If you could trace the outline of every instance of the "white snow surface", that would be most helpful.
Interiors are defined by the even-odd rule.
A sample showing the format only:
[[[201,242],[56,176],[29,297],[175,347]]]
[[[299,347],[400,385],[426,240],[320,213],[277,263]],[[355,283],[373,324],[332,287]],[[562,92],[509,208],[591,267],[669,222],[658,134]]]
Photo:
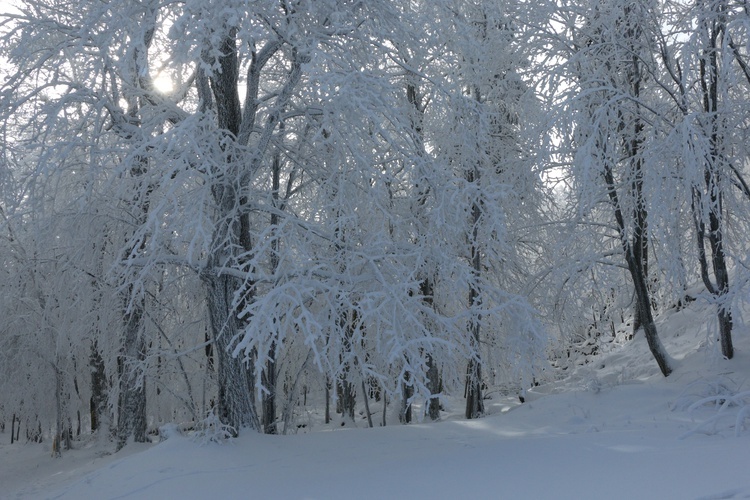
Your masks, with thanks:
[[[742,322],[735,327],[735,360],[720,359],[710,309],[694,307],[661,317],[660,335],[677,366],[670,378],[661,377],[641,334],[629,342],[605,344],[594,361],[570,371],[569,377],[532,389],[521,406],[512,395],[488,400],[488,416],[471,422],[461,419],[461,400],[449,400],[443,421],[368,429],[363,419],[356,427],[315,423],[294,436],[265,436],[247,431],[229,442],[202,444],[189,436],[173,432],[166,440],[154,445],[130,445],[118,453],[111,453],[111,444],[90,441],[54,460],[47,444],[9,444],[9,432],[0,435],[0,499],[42,498],[61,499],[219,499],[453,499],[476,498],[527,499],[705,499],[750,498],[750,395],[750,338]],[[716,402],[700,404],[701,399],[721,395]]]

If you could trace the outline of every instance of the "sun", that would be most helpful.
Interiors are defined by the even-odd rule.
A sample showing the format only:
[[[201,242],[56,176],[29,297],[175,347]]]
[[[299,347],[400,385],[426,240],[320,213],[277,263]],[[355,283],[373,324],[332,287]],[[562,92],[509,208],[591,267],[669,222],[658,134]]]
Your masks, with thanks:
[[[159,72],[153,80],[154,89],[158,92],[162,94],[167,94],[171,93],[174,89],[174,84],[171,78],[167,74]]]

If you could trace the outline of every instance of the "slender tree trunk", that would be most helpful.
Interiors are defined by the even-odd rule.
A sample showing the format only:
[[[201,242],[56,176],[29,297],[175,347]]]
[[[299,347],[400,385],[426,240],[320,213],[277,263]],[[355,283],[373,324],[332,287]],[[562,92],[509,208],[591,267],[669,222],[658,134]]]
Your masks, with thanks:
[[[387,395],[384,391],[383,396],[383,401],[382,417],[381,426],[385,428],[387,421]]]
[[[337,411],[344,416],[354,420],[356,403],[356,390],[354,385],[351,381],[354,367],[344,357],[348,358],[353,349],[352,342],[354,323],[356,320],[356,314],[352,311],[343,313],[340,319],[340,328],[344,336],[342,349],[344,350],[340,354],[340,360],[343,364],[342,372],[337,383]]]
[[[627,149],[630,158],[632,173],[631,194],[635,202],[633,217],[634,224],[633,239],[633,257],[642,271],[649,294],[649,302],[645,304],[651,314],[652,305],[650,299],[648,246],[649,242],[648,235],[648,216],[643,191],[643,182],[642,161],[639,157],[641,137],[643,126],[640,119],[636,119],[634,137]],[[643,325],[642,319],[645,313],[639,309],[644,306],[641,300],[635,300],[635,316],[633,324],[633,336]],[[639,96],[639,85],[636,85],[635,96]]]
[[[439,420],[440,416],[440,401],[438,395],[441,392],[439,371],[432,355],[428,353],[426,354],[427,378],[427,387],[430,393],[430,397],[427,404],[427,414],[431,420]],[[424,278],[420,285],[420,291],[424,301],[430,308],[434,307],[433,294],[434,293],[432,283],[429,278]]]
[[[268,354],[269,358],[263,371],[262,370],[261,380],[264,390],[262,397],[262,428],[266,434],[277,434],[276,423],[276,363],[275,359],[276,353],[276,345],[273,341]]]
[[[91,393],[89,409],[90,413],[91,429],[92,433],[100,429],[107,401],[107,383],[104,362],[96,342],[92,342],[89,360],[89,366],[91,377],[90,381],[91,385]]]
[[[310,349],[302,365],[297,372],[293,383],[287,392],[286,397],[286,402],[282,411],[283,433],[288,434],[292,421],[294,412],[294,408],[296,405],[295,401],[298,389],[299,383],[307,369],[310,361],[313,357],[313,350]],[[306,396],[305,394],[303,404],[306,405]],[[303,386],[303,393],[307,390],[306,386]]]
[[[339,385],[340,392],[339,393],[339,399],[341,406],[341,415],[348,417],[353,421],[355,419],[356,399],[356,392],[353,384],[347,380],[342,380]]]
[[[438,395],[441,391],[440,382],[440,378],[437,366],[432,356],[428,354],[427,357],[427,381],[428,389],[430,392],[430,398],[428,402],[427,414],[431,420],[440,420],[440,400]]]
[[[277,347],[276,342],[272,342],[268,355],[268,360],[261,374],[262,384],[264,388],[262,395],[262,428],[266,434],[276,434],[276,400],[277,396],[276,379],[276,367]],[[280,246],[276,229],[279,224],[279,216],[275,211],[271,216],[270,224],[274,231],[273,239],[271,243],[270,270],[272,275],[276,273],[279,263],[279,254]],[[282,209],[279,205],[279,197],[281,169],[282,164],[279,152],[274,155],[272,167],[272,198],[275,209]],[[283,122],[279,127],[283,129]]]
[[[343,377],[339,381],[337,385],[337,409],[344,417],[348,417],[353,420],[355,419],[356,396],[356,392],[354,386],[348,379],[350,370],[347,369]]]
[[[643,36],[642,28],[638,23],[631,20],[634,13],[630,4],[623,8],[624,37],[630,57],[623,69],[627,77],[626,90],[633,98],[635,109],[632,118],[627,116],[625,110],[618,113],[620,121],[618,130],[622,137],[622,148],[625,154],[630,182],[630,195],[633,201],[632,217],[633,225],[632,251],[634,258],[643,274],[647,287],[650,291],[649,281],[648,226],[648,215],[643,190],[643,161],[641,157],[644,134],[644,123],[641,117],[641,85],[643,81],[643,62],[639,55],[640,49],[638,45]],[[644,312],[638,310],[644,303],[636,298],[634,309],[633,336],[643,325]],[[652,308],[650,301],[646,306]]]
[[[472,311],[472,317],[469,328],[470,342],[473,352],[472,358],[468,361],[466,385],[466,405],[465,418],[470,419],[478,418],[484,411],[482,391],[482,379],[480,351],[481,347],[481,316],[477,311],[481,306],[481,297],[478,283],[481,275],[481,254],[479,249],[478,234],[481,215],[480,201],[476,200],[472,205],[471,221],[472,225],[470,233],[470,259],[473,275],[473,280],[470,286],[468,302],[469,307]],[[472,183],[479,183],[479,172],[478,167],[467,172],[467,182]]]
[[[698,187],[694,191],[693,214],[697,221],[699,252],[702,279],[707,288],[717,299],[719,329],[722,354],[729,360],[734,354],[732,336],[733,322],[729,305],[726,299],[730,286],[724,246],[723,196],[720,179],[722,175],[721,168],[725,162],[722,144],[723,140],[719,118],[720,104],[719,82],[720,72],[718,56],[726,29],[726,2],[718,1],[711,3],[711,16],[705,16],[701,26],[707,45],[704,49],[700,61],[701,90],[703,95],[703,110],[708,123],[704,125],[708,129],[709,151],[705,161],[704,177],[705,185],[705,196]],[[703,212],[708,211],[708,230],[707,234],[712,255],[711,262],[714,273],[715,285],[711,283],[708,275],[704,240],[706,233]],[[704,197],[708,197],[708,207],[703,207]]]
[[[326,374],[325,389],[325,423],[327,424],[331,422],[330,400],[331,398],[331,384],[330,377]]]
[[[407,99],[413,109],[412,130],[413,138],[417,154],[424,159],[427,160],[427,152],[425,151],[423,126],[424,122],[425,105],[419,91],[418,84],[410,81],[406,88]],[[427,387],[431,396],[428,402],[427,414],[431,420],[438,420],[440,416],[440,402],[437,395],[440,391],[440,374],[432,354],[426,353],[427,375]],[[421,173],[422,182],[418,187],[417,211],[423,219],[429,190],[426,180],[426,173]],[[433,298],[434,294],[433,283],[429,277],[424,277],[420,284],[420,292],[424,302],[430,309],[435,307]]]
[[[339,296],[338,301],[341,308],[337,322],[338,334],[343,335],[342,344],[339,354],[339,362],[342,366],[336,382],[336,406],[337,412],[354,420],[356,401],[356,390],[352,380],[353,367],[350,360],[353,349],[352,341],[356,324],[358,320],[356,311],[353,306],[347,305]],[[334,231],[336,242],[335,248],[338,255],[344,255],[345,234],[338,224]],[[343,257],[339,265],[339,272],[346,273],[345,260]],[[342,216],[337,210],[334,218],[338,219]],[[338,193],[334,192],[332,198],[336,199]]]
[[[583,35],[588,38],[586,45],[592,47],[591,57],[598,58],[604,72],[600,74],[600,68],[595,68],[596,74],[584,86],[592,85],[596,93],[606,96],[604,101],[591,104],[610,113],[599,130],[599,137],[594,137],[600,153],[601,171],[609,200],[614,212],[621,247],[633,285],[635,298],[633,332],[643,329],[649,348],[663,374],[668,377],[672,370],[669,359],[659,339],[653,316],[648,274],[648,214],[643,190],[644,186],[642,157],[646,123],[641,103],[641,85],[644,80],[644,49],[649,43],[643,32],[643,19],[650,19],[652,5],[635,2],[601,4],[603,9],[591,13],[596,20],[592,32]],[[618,192],[622,182],[632,204],[631,212],[625,213]],[[608,119],[616,119],[617,132],[613,133],[608,127]],[[593,121],[596,117],[593,113],[589,116]],[[616,167],[621,175],[615,176]],[[604,18],[608,24],[600,24]]]
[[[56,418],[56,426],[55,435],[53,439],[53,455],[56,459],[62,456],[61,450],[63,434],[63,404],[62,400],[63,396],[63,374],[58,365],[54,365],[55,375],[55,396]]]
[[[402,385],[402,399],[401,410],[399,415],[400,423],[407,424],[412,421],[412,406],[410,401],[414,394],[414,390],[413,385],[409,384],[410,376],[409,372],[406,371]]]
[[[604,176],[610,200],[614,210],[623,252],[633,283],[637,305],[636,309],[650,350],[664,376],[668,376],[672,371],[669,358],[658,336],[656,327],[650,305],[651,301],[643,266],[643,262],[636,259],[632,246],[626,234],[624,217],[622,212],[611,166],[604,165]]]
[[[366,388],[364,378],[361,382],[361,388],[363,396],[364,405],[368,422],[368,425],[371,429],[373,426],[372,416],[369,405],[369,394]]]

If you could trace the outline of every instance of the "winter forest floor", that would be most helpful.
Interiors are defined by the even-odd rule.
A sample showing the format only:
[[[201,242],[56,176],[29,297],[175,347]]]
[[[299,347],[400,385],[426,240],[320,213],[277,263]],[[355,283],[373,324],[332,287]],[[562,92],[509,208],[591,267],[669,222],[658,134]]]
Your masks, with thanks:
[[[41,498],[88,499],[151,498],[397,499],[525,498],[690,499],[750,498],[750,335],[738,320],[735,334],[736,358],[731,361],[721,360],[703,325],[712,323],[710,311],[693,304],[690,309],[661,316],[660,334],[677,367],[669,378],[661,378],[641,336],[626,344],[607,344],[593,361],[572,371],[568,378],[533,389],[522,406],[510,397],[488,400],[489,415],[476,421],[461,420],[461,401],[448,401],[442,422],[367,429],[364,421],[355,428],[313,424],[308,433],[289,436],[266,436],[248,432],[225,444],[202,444],[176,433],[157,445],[131,445],[117,454],[109,454],[109,443],[78,443],[78,448],[57,459],[51,458],[48,444],[9,444],[9,434],[0,434],[0,499]],[[702,399],[720,395],[719,403],[699,404]],[[720,402],[735,401],[721,409]]]

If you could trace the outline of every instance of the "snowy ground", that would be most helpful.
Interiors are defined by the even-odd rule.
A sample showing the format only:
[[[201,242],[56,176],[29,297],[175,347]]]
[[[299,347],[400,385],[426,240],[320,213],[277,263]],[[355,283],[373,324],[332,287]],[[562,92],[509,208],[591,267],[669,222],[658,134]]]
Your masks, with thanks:
[[[681,311],[665,317],[660,333],[678,368],[668,379],[661,377],[647,352],[644,338],[638,337],[626,348],[610,348],[595,361],[574,371],[568,379],[534,389],[520,407],[509,399],[489,401],[492,415],[472,422],[449,417],[440,422],[370,429],[313,429],[309,434],[275,437],[246,433],[230,443],[202,445],[178,434],[155,446],[130,446],[115,455],[104,455],[103,446],[93,443],[53,460],[44,445],[8,445],[8,434],[0,434],[0,499],[33,498],[95,499],[141,498],[388,499],[392,498],[429,499],[497,498],[688,499],[750,498],[750,394],[741,394],[750,390],[750,337],[745,326],[738,325],[735,336],[736,358],[730,361],[721,360],[706,333],[707,312]],[[721,407],[717,404],[691,405],[716,394],[724,396],[738,395],[738,404]]]

